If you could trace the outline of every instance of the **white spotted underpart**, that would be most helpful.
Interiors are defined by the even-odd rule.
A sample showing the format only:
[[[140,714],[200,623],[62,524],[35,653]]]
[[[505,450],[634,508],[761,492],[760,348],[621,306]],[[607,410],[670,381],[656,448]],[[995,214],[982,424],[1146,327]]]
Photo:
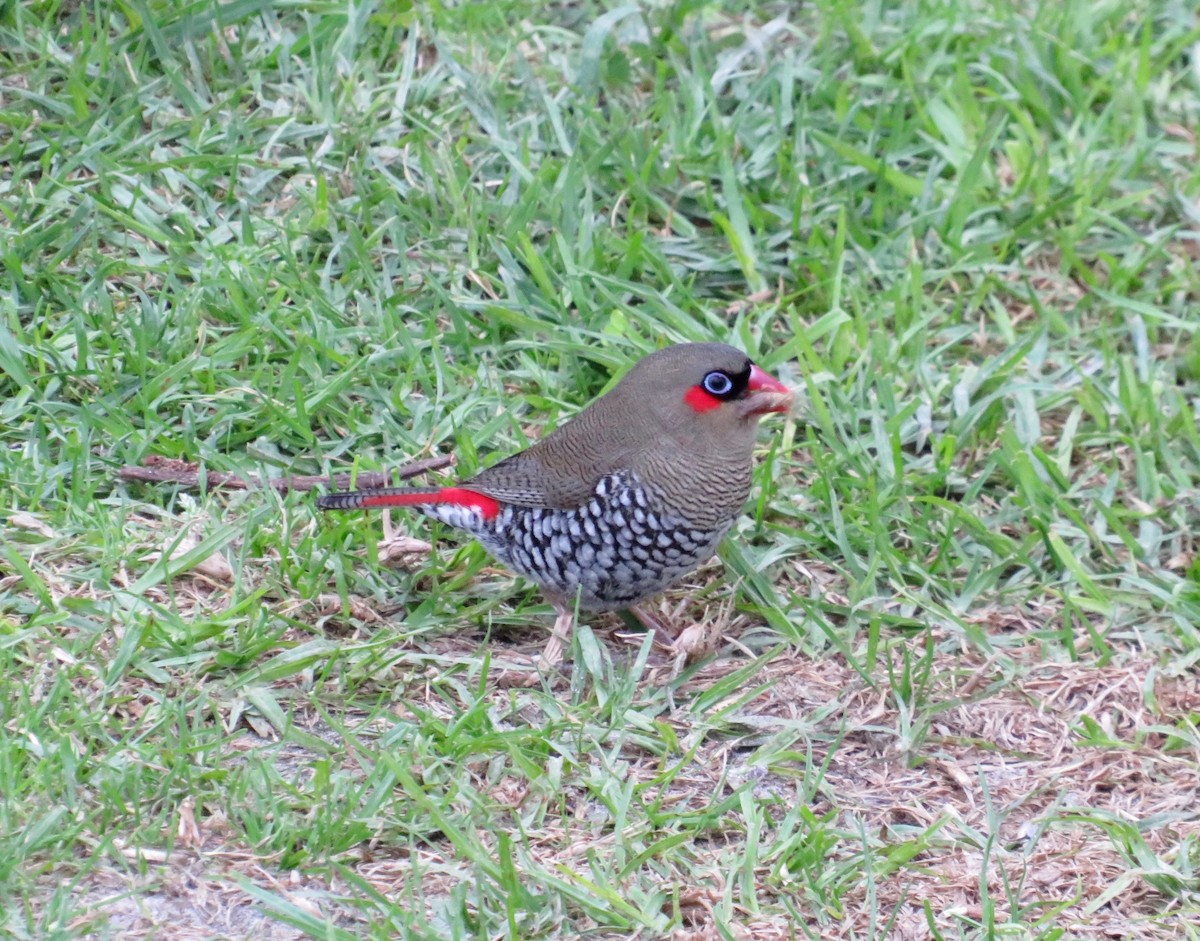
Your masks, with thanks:
[[[557,596],[573,600],[578,592],[581,608],[592,610],[608,610],[626,607],[659,593],[712,556],[732,524],[732,519],[714,528],[697,529],[679,515],[657,509],[662,504],[632,473],[616,473],[600,479],[591,498],[575,509],[535,508],[503,504],[500,513],[490,521],[474,508],[445,504],[420,507],[424,514],[471,533],[501,562]]]

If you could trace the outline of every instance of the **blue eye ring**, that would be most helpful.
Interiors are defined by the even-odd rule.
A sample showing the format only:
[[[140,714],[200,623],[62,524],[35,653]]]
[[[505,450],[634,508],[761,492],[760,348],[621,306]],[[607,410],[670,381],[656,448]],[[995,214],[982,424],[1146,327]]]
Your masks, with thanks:
[[[729,395],[735,386],[731,377],[723,371],[715,370],[706,374],[702,382],[703,389],[710,394],[717,397],[724,397]]]

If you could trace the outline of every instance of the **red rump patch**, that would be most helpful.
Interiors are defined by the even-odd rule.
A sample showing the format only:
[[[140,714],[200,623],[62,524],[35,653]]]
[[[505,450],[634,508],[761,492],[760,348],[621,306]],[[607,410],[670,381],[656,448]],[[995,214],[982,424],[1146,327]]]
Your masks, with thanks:
[[[397,506],[411,506],[437,504],[452,504],[476,510],[487,520],[495,518],[500,513],[500,505],[498,501],[484,494],[463,487],[447,487],[433,493],[418,490],[411,493],[396,493],[371,496],[364,496],[360,505],[364,508],[373,508]]]
[[[704,390],[700,385],[690,387],[683,399],[694,411],[701,413],[709,411],[721,405],[722,401]]]

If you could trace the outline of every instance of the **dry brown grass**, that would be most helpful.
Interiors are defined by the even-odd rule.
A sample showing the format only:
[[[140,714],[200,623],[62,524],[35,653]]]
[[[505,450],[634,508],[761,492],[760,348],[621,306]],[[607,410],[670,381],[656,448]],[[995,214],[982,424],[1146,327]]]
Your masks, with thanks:
[[[756,912],[734,891],[733,917],[714,914],[727,890],[728,861],[746,835],[736,812],[726,830],[711,833],[712,859],[698,852],[687,867],[657,868],[655,877],[677,894],[683,925],[676,939],[715,939],[718,917],[739,938],[795,937],[785,899],[825,937],[869,937],[882,918],[895,918],[885,936],[898,939],[930,938],[929,919],[949,937],[993,907],[995,922],[1031,921],[1030,909],[1057,913],[1054,923],[1076,937],[1179,938],[1175,898],[1153,887],[1100,824],[1105,818],[1138,825],[1149,850],[1168,862],[1187,840],[1199,841],[1197,754],[1166,733],[1179,719],[1200,713],[1200,676],[1168,675],[1154,658],[1136,655],[1117,667],[1044,662],[1031,647],[988,660],[969,653],[936,656],[926,700],[935,704],[917,749],[906,749],[900,712],[889,689],[873,689],[842,662],[778,656],[755,679],[771,685],[736,714],[752,737],[797,724],[808,727],[816,761],[829,760],[810,810],[818,817],[833,811],[832,829],[842,834],[824,863],[836,868],[863,851],[850,836],[863,831],[874,848],[874,875],[844,882],[838,911],[812,912],[811,899],[775,860],[756,869]],[[336,902],[348,885],[279,869],[242,843],[218,812],[199,819],[185,806],[173,853],[127,846],[125,854],[146,867],[141,876],[96,869],[81,891],[124,937],[188,940],[214,936],[289,939],[301,934],[264,917],[233,879],[246,880],[313,914],[353,926],[360,917]],[[749,780],[757,797],[772,802],[776,820],[797,798],[800,768],[784,760],[750,767],[741,737],[708,736],[658,799],[675,814],[701,808]],[[381,894],[396,900],[413,890],[414,863],[422,871],[420,893],[428,903],[445,897],[471,873],[451,847],[434,839],[414,854],[382,843],[364,847],[348,868]],[[526,853],[540,867],[583,872],[589,854],[610,852],[616,838],[585,788],[570,786],[564,796],[565,813],[523,830]],[[548,796],[512,775],[492,782],[480,767],[474,777],[496,809],[513,814]],[[420,709],[450,715],[444,693],[410,676],[405,695]],[[661,758],[631,748],[622,755],[629,777],[645,782],[662,775]],[[679,694],[698,692],[745,662],[728,656],[704,665]],[[451,661],[473,654],[471,640],[451,636],[426,651]],[[887,864],[886,847],[920,842],[923,846],[904,864]],[[290,748],[289,771],[302,780],[313,756]],[[503,711],[522,693],[496,685],[487,698]],[[518,662],[537,653],[535,645],[496,649],[496,657]],[[1109,740],[1088,742],[1080,736],[1083,717],[1091,719]],[[542,715],[531,698],[516,710],[534,725]],[[237,746],[252,750],[265,744],[247,728]],[[670,656],[663,653],[653,671],[662,680],[671,674]],[[670,717],[682,738],[690,731],[686,712]],[[762,833],[761,850],[770,849],[773,833]]]

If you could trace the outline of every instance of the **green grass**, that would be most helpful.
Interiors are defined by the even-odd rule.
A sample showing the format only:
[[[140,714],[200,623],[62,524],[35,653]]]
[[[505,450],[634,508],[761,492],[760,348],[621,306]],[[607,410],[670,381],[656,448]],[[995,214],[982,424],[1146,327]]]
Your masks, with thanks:
[[[534,4],[66,2],[0,3],[0,891],[4,938],[931,937],[1200,938],[1200,554],[1200,169],[1200,24],[1192,4],[1088,2]],[[723,618],[727,637],[714,657],[683,671],[606,617],[580,628],[571,674],[513,686],[514,666],[544,643],[550,608],[471,544],[407,515],[397,524],[436,547],[401,570],[378,565],[378,519],[317,516],[311,496],[121,484],[116,470],[159,455],[249,476],[385,469],[428,454],[455,453],[463,475],[568,417],[641,354],[667,342],[715,338],[738,344],[802,392],[795,421],[765,423],[754,500],[720,557],[667,601],[680,616]],[[233,568],[228,580],[196,568],[217,553]]]

